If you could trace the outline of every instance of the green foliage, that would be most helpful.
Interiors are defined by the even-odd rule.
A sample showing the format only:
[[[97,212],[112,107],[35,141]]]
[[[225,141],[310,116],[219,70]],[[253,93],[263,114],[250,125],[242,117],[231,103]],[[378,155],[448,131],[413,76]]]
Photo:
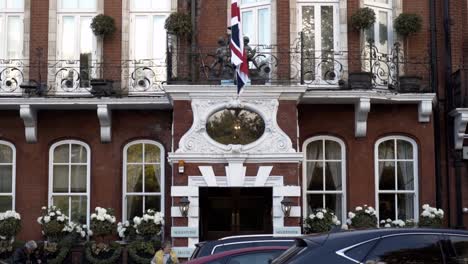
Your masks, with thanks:
[[[61,212],[59,208],[55,206],[52,206],[48,208],[44,207],[43,206],[41,216],[36,220],[41,226],[43,234],[50,242],[56,242],[61,240],[67,233],[65,230],[69,218]]]
[[[394,28],[396,32],[400,35],[404,37],[420,32],[422,28],[422,20],[421,16],[417,14],[407,13],[402,13],[395,19],[394,24]]]
[[[337,218],[332,211],[328,209],[324,209],[320,208],[321,209],[314,209],[308,217],[304,219],[304,230],[306,234],[327,232],[331,230],[335,226],[340,224]]]
[[[161,245],[160,241],[136,241],[131,243],[128,247],[128,252],[130,259],[134,262],[132,263],[143,264],[149,264],[154,255],[156,251]]]
[[[187,36],[191,34],[192,32],[192,28],[191,17],[190,15],[178,12],[174,12],[166,19],[165,24],[165,29],[169,32],[174,34],[178,36]]]
[[[91,214],[91,220],[90,229],[92,232],[93,236],[100,236],[105,237],[103,236],[113,235],[116,229],[116,224],[113,209],[109,208],[105,209],[104,208],[96,207],[95,211],[96,213]]]
[[[362,228],[376,228],[377,226],[377,218],[375,214],[375,209],[369,206],[365,205],[363,206],[357,206],[353,212],[349,212],[348,215],[349,219],[348,220],[348,224],[353,228],[361,229]]]
[[[358,31],[367,29],[371,27],[375,22],[376,21],[376,17],[375,13],[371,8],[365,7],[358,10],[352,15],[350,19],[350,23],[352,27],[353,28]]]
[[[113,242],[109,244],[109,251],[105,252],[104,251],[99,254],[95,254],[93,248],[97,247],[98,245],[94,242],[89,242],[85,247],[85,258],[89,263],[96,264],[111,264],[118,263],[118,261],[120,257],[122,252],[122,248],[120,244]]]
[[[21,228],[21,222],[19,219],[13,218],[6,218],[8,219],[0,220],[0,237],[4,237],[9,240],[10,239],[18,234]]]
[[[443,219],[441,218],[434,218],[424,217],[420,217],[419,224],[418,222],[419,227],[435,228],[439,228],[442,227],[443,223]]]
[[[115,22],[114,18],[111,17],[103,14],[99,14],[92,19],[91,28],[93,32],[96,36],[100,36],[104,37],[113,34],[116,30]]]

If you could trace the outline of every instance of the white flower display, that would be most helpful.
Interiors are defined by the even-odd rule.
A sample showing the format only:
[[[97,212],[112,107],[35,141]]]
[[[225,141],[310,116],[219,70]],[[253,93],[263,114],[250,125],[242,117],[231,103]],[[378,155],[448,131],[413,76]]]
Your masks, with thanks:
[[[91,218],[92,220],[94,219],[102,222],[106,221],[111,223],[115,223],[116,221],[116,220],[115,216],[114,216],[109,213],[108,213],[107,209],[99,207],[96,207],[95,209],[95,213],[91,214]]]
[[[308,217],[304,219],[304,228],[306,233],[314,233],[327,232],[335,226],[340,226],[341,224],[336,215],[330,210],[322,208],[318,208],[312,210]]]
[[[119,222],[117,225],[117,231],[120,238],[125,238],[128,234],[125,233],[134,227],[133,226],[128,220],[124,222]]]
[[[14,211],[10,210],[0,213],[0,221],[5,220],[12,218],[16,219],[17,220],[21,220],[21,218],[20,214]]]
[[[324,216],[323,212],[318,212],[316,216],[318,219],[323,219],[324,217]]]
[[[364,205],[362,206],[356,206],[354,211],[352,211],[348,212],[348,218],[346,222],[353,227],[362,228],[367,228],[374,227],[378,225],[377,221],[376,212],[374,208],[370,206]],[[354,225],[353,223],[354,220]]]
[[[150,209],[146,211],[146,213],[141,217],[134,217],[133,222],[133,227],[136,231],[136,233],[142,236],[151,236],[158,235],[162,232],[162,228],[161,227],[164,223],[164,215],[160,212],[158,212]]]

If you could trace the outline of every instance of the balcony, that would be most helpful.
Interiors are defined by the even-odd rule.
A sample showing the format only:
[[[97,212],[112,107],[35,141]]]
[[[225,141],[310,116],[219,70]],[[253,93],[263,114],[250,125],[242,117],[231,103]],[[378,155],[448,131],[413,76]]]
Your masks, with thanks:
[[[218,46],[210,48],[197,48],[193,51],[190,47],[179,44],[169,37],[167,48],[166,59],[147,59],[123,61],[108,61],[102,62],[89,60],[85,53],[77,60],[67,60],[40,62],[33,64],[26,60],[0,60],[0,97],[116,97],[165,96],[164,85],[234,85],[235,69],[230,61],[230,52],[227,38],[218,40]],[[251,45],[246,41],[245,48],[248,54],[250,85],[280,85],[284,86],[295,85],[305,85],[309,91],[332,90],[363,90],[386,91],[396,93],[423,93],[428,91],[430,86],[429,78],[430,64],[427,56],[420,56],[416,58],[407,57],[397,42],[388,53],[381,52],[373,42],[367,43],[363,49],[358,51],[316,50],[305,42],[302,33],[290,47],[285,49],[274,45]],[[47,69],[47,76],[42,76],[32,81],[27,77],[30,71],[46,72],[40,69]]]

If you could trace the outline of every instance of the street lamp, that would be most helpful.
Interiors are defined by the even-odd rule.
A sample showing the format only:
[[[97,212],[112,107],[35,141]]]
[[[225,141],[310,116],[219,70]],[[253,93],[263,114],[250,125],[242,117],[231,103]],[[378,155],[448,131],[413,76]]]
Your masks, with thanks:
[[[291,208],[293,204],[293,202],[290,198],[286,197],[281,201],[281,206],[283,213],[285,217],[289,217],[290,216]]]
[[[179,209],[183,217],[187,217],[188,215],[190,201],[189,201],[188,197],[182,197],[180,201],[179,202]]]

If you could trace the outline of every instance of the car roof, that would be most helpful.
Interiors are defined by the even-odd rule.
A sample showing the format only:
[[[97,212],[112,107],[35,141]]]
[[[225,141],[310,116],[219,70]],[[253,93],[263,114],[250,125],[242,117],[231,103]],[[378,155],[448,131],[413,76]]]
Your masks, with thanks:
[[[245,248],[233,250],[222,252],[216,254],[203,257],[192,260],[188,262],[185,263],[190,264],[198,264],[205,263],[209,261],[216,260],[227,256],[245,253],[261,251],[283,250],[285,250],[289,248],[285,246],[265,246],[263,247],[257,247]]]
[[[203,246],[207,244],[214,244],[212,245],[223,244],[233,242],[254,241],[261,241],[266,239],[269,240],[293,240],[298,237],[302,237],[300,236],[287,236],[267,235],[248,235],[244,236],[233,236],[221,238],[217,240],[213,240],[200,242],[195,245],[198,246]]]

